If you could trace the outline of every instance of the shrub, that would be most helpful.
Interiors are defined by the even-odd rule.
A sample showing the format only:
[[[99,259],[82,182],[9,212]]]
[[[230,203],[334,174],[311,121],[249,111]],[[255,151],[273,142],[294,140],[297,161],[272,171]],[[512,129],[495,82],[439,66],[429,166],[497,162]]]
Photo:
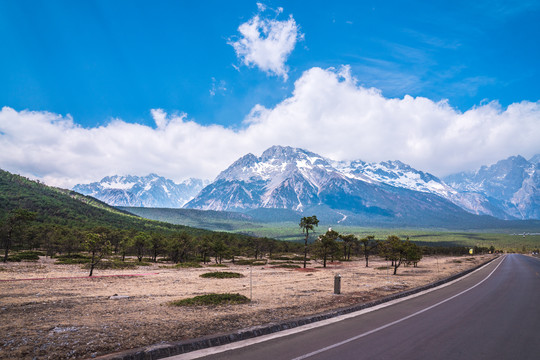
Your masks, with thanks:
[[[240,260],[237,260],[236,263],[238,265],[246,265],[257,266],[266,265],[266,261],[259,261],[251,259],[244,259]]]
[[[280,264],[275,267],[284,268],[301,268],[301,266],[300,265],[290,264]]]
[[[241,274],[234,272],[212,272],[208,273],[205,273],[200,275],[200,277],[207,278],[221,278],[219,279],[226,278],[241,278],[245,276]]]
[[[148,262],[144,262],[146,261],[138,262],[139,261],[132,263],[135,264],[137,266],[152,266],[153,264],[154,263]]]
[[[274,261],[267,263],[270,265],[274,265],[291,264],[303,264],[303,262],[298,262],[292,261],[288,260],[290,261]]]
[[[390,269],[390,267],[384,266],[382,267],[377,267],[374,269],[379,270],[386,270]]]
[[[94,269],[98,269],[102,270],[109,269],[117,270],[126,269],[134,269],[138,267],[139,263],[129,262],[124,262],[115,260],[111,261],[103,260],[99,262],[94,266]],[[90,265],[89,263],[83,266],[83,268],[88,269],[90,269]]]
[[[40,251],[23,251],[18,254],[22,254],[32,256],[45,256],[46,254],[44,252]]]
[[[90,263],[92,259],[88,256],[80,254],[71,254],[69,255],[63,255],[57,256],[57,261],[56,259],[55,264],[83,264]]]
[[[170,304],[176,306],[193,306],[216,305],[228,305],[249,303],[251,301],[246,297],[237,293],[235,294],[226,293],[224,294],[216,294],[212,294],[202,295],[176,301],[171,302]]]
[[[196,262],[186,262],[184,263],[180,263],[175,265],[175,268],[202,268],[203,266]]]
[[[289,257],[291,256],[278,255],[280,256],[273,256],[269,259],[274,260],[285,260],[285,261],[289,260],[302,261],[304,260],[303,256],[295,256]],[[306,260],[310,260],[309,256]]]
[[[39,260],[39,254],[38,256],[35,252],[29,251],[25,252],[20,252],[12,255],[8,257],[8,261],[14,262],[27,261],[35,261]]]
[[[274,260],[292,260],[289,257],[285,256],[273,256],[269,259]]]

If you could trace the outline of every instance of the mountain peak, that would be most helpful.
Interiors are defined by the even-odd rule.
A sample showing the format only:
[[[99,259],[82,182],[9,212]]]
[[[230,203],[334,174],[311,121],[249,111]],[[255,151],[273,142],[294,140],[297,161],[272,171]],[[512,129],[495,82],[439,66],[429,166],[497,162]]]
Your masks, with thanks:
[[[537,164],[540,163],[540,154],[537,154],[533,156],[529,161],[529,162],[533,164]]]
[[[299,154],[307,152],[305,150],[288,146],[276,145],[269,148],[262,153],[261,158],[264,162],[270,159],[289,159],[297,157]]]
[[[539,166],[538,162],[527,161],[523,156],[518,155],[509,157],[489,166],[482,166],[477,172],[464,172],[448,176],[444,179],[458,191],[462,193],[470,193],[481,194],[487,197],[488,201],[493,202],[495,207],[499,208],[508,216],[520,219],[534,219],[540,217],[540,207],[538,203],[540,187],[538,172]],[[540,156],[535,158],[540,160]]]
[[[176,184],[172,180],[159,176],[155,172],[143,177],[131,175],[120,176],[116,175],[104,177],[101,181],[88,184],[80,184],[73,187],[73,190],[82,194],[92,196],[112,206],[132,206],[155,207],[179,208],[194,197],[207,183],[198,179],[192,179]]]

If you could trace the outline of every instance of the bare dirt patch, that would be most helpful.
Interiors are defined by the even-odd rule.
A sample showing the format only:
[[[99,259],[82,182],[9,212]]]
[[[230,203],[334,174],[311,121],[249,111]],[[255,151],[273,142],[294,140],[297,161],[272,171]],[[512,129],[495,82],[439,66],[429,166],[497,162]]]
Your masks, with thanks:
[[[206,266],[201,268],[175,268],[170,265],[156,265],[141,267],[136,270],[96,270],[95,275],[126,275],[143,274],[144,276],[99,277],[87,278],[88,272],[77,265],[55,265],[51,259],[42,258],[36,263],[27,262],[0,264],[0,359],[71,359],[88,358],[119,351],[166,342],[176,341],[299,317],[372,300],[439,280],[487,261],[490,256],[423,258],[418,268],[400,267],[396,276],[391,275],[391,269],[384,269],[388,264],[383,260],[374,258],[369,268],[365,268],[363,260],[331,264],[324,270],[319,263],[311,262],[310,270],[255,266],[251,267],[230,264],[221,270],[242,273],[244,278],[218,279],[203,279],[200,274],[218,269]],[[242,305],[179,307],[168,305],[172,301],[209,293],[238,293],[253,298],[251,303]],[[341,275],[342,295],[333,295],[334,277],[337,273]],[[30,278],[42,280],[22,280]]]

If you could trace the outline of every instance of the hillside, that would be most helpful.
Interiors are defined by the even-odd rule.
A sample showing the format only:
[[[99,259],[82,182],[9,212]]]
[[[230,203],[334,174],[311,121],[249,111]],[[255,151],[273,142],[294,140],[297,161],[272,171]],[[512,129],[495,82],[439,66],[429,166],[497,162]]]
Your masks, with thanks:
[[[101,226],[118,229],[141,231],[145,230],[156,231],[183,231],[194,234],[204,232],[204,231],[183,226],[146,220],[109,206],[101,201],[67,190],[51,187],[5,171],[0,170],[0,219],[4,218],[10,211],[19,208],[35,212],[37,217],[35,223],[43,225],[58,225],[70,228],[89,229]]]
[[[208,211],[192,209],[149,208],[143,207],[117,207],[121,210],[148,219],[166,222],[173,224],[183,225],[210,230],[219,231],[236,231],[247,228],[256,227],[261,227],[262,225],[258,220],[248,215],[234,212],[216,211]]]

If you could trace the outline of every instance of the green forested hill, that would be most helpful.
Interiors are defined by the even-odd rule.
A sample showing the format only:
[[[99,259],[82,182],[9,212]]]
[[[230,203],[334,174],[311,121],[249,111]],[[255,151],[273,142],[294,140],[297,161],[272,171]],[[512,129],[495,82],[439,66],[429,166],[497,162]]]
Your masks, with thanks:
[[[83,230],[98,227],[142,231],[148,230],[153,231],[184,231],[190,233],[205,233],[206,231],[183,226],[151,221],[137,217],[109,206],[93,198],[82,195],[72,191],[51,187],[5,171],[0,170],[0,219],[5,218],[9,212],[19,208],[37,213],[35,222],[45,225],[55,225]]]
[[[136,255],[140,262],[144,256],[151,256],[154,262],[159,255],[175,262],[182,262],[194,260],[208,261],[209,255],[221,260],[224,256],[234,257],[240,255],[259,257],[264,248],[269,252],[278,250],[289,251],[292,247],[277,240],[222,232],[216,232],[180,225],[145,219],[109,206],[91,197],[84,196],[72,191],[51,187],[5,171],[0,170],[0,249],[2,249],[4,261],[8,261],[8,252],[29,249],[42,249],[50,256],[58,254],[70,254],[89,249],[91,240],[100,241],[102,250],[105,243],[109,243],[115,255]]]

